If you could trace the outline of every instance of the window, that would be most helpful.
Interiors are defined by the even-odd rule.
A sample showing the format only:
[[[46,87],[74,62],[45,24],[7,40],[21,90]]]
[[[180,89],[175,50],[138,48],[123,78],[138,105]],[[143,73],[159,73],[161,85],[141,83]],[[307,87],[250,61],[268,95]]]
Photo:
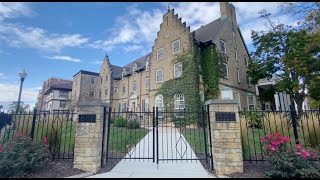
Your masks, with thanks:
[[[223,77],[225,78],[229,78],[228,65],[228,64],[224,62],[222,65],[223,71]]]
[[[240,72],[238,68],[237,71],[237,77],[238,83],[242,82],[240,80]]]
[[[95,84],[96,78],[92,77],[91,78],[90,80],[91,84]]]
[[[202,91],[199,92],[200,96],[201,102],[204,102],[204,92]]]
[[[254,110],[255,108],[254,96],[250,95],[251,96],[247,96],[248,108],[248,110]]]
[[[122,72],[122,79],[125,77],[126,73],[126,69],[124,68]]]
[[[175,116],[178,117],[182,117],[184,116],[183,111],[184,113],[185,104],[184,95],[179,94],[175,94],[177,95],[174,95],[175,103],[174,101],[175,107]]]
[[[102,84],[103,78],[101,76],[100,79],[101,84]]]
[[[134,77],[136,74],[137,69],[137,65],[136,62],[133,66],[132,70],[133,72],[132,71]]]
[[[142,100],[142,111],[147,112],[149,111],[149,98],[148,98],[144,100]]]
[[[248,67],[248,60],[246,56],[244,56],[244,62],[246,67]]]
[[[118,88],[114,88],[114,93],[118,93]]]
[[[146,61],[146,71],[150,70],[149,69],[149,61]]]
[[[180,52],[180,39],[178,40],[173,42],[172,45],[172,54],[176,54],[176,53]]]
[[[59,97],[63,97],[68,98],[68,93],[69,95],[68,91],[59,91]]]
[[[251,84],[251,78],[247,75],[246,77],[247,81],[247,84],[250,88]]]
[[[221,99],[233,99],[233,93],[232,89],[228,87],[223,87],[225,88],[221,89]]]
[[[147,78],[145,79],[146,89],[150,89],[150,83],[149,78]]]
[[[66,106],[66,101],[60,101],[60,108],[65,108]]]
[[[95,91],[93,90],[91,90],[89,94],[89,97],[95,97]]]
[[[156,70],[156,83],[161,83],[163,80],[163,69],[160,69]]]
[[[122,88],[122,93],[125,94],[125,85],[123,85]]]
[[[99,90],[99,97],[101,97],[101,90]]]
[[[108,75],[106,75],[106,83],[108,80]]]
[[[137,88],[135,80],[132,84],[132,92],[136,92],[136,88]]]
[[[162,118],[162,116],[164,109],[163,100],[163,96],[160,94],[156,96],[155,101],[155,107],[158,107],[158,113],[159,111],[158,117],[161,118]]]
[[[182,73],[182,63],[181,62],[174,65],[174,78],[176,78],[181,77]]]
[[[225,42],[222,40],[220,40],[220,49],[223,54],[226,54]]]
[[[237,50],[234,50],[235,56],[235,61],[238,61],[237,56]]]
[[[106,87],[105,91],[105,95],[106,97],[108,93],[108,89]]]
[[[164,50],[165,49],[161,48],[157,50],[157,60],[162,60],[164,57]]]
[[[238,106],[239,110],[241,110],[241,106],[240,93],[239,92],[234,90],[233,93],[234,99],[238,100]]]
[[[121,112],[125,112],[126,110],[126,102],[121,102],[121,106],[120,110]]]

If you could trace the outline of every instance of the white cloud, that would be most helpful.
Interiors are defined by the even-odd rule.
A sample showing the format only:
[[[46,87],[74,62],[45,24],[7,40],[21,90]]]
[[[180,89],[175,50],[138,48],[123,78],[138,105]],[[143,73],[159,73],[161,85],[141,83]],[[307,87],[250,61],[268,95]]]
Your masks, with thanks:
[[[7,42],[10,46],[17,47],[27,47],[47,51],[55,52],[59,52],[62,48],[69,47],[78,47],[88,42],[90,38],[85,38],[78,34],[62,34],[50,33],[43,29],[39,28],[31,27],[19,26],[15,24],[6,24],[2,23],[4,24],[0,24],[0,38]]]
[[[0,83],[0,100],[2,103],[5,102],[9,103],[13,101],[17,101],[18,99],[19,91],[20,87],[18,84],[6,83]],[[23,88],[22,91],[21,97],[21,101],[23,101],[28,104],[32,105],[36,102],[39,90],[40,89],[34,88]]]
[[[48,57],[50,56],[45,56],[45,58],[55,60],[61,60],[65,61],[78,62],[76,63],[81,62],[81,60],[76,58],[73,58],[69,56],[56,56]]]
[[[96,61],[89,62],[92,64],[101,65],[102,63],[102,61],[100,61],[96,60]]]
[[[6,79],[6,76],[4,74],[0,73],[0,79]]]
[[[21,16],[31,16],[35,14],[35,13],[31,11],[32,10],[28,7],[27,3],[17,2],[0,2],[0,21],[5,20],[3,19],[13,18]]]
[[[139,45],[129,45],[122,48],[127,52],[135,51],[143,49],[143,46]]]

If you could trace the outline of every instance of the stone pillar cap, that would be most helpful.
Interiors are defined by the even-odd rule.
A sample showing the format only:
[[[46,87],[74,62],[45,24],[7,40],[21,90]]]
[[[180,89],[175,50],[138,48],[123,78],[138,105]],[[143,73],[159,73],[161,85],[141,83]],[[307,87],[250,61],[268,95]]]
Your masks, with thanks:
[[[205,105],[216,104],[238,104],[238,100],[234,99],[211,99],[207,101],[206,100]]]
[[[86,106],[99,106],[106,107],[110,107],[110,104],[109,103],[105,103],[101,101],[92,101],[88,102],[80,102],[76,104],[81,107]]]

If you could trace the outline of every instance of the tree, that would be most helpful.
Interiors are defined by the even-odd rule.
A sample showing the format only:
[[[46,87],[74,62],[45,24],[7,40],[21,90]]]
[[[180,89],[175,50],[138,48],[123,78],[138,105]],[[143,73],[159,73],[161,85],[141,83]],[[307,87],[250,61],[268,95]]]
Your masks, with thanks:
[[[265,19],[267,23],[266,24],[268,28],[266,31],[252,31],[253,44],[256,50],[252,53],[249,67],[248,74],[252,79],[251,82],[256,85],[260,79],[266,78],[270,79],[274,74],[278,75],[281,79],[275,86],[276,91],[280,92],[284,91],[290,95],[294,100],[296,102],[299,115],[302,111],[302,104],[306,95],[306,91],[310,86],[309,95],[313,97],[318,92],[317,89],[320,89],[320,81],[318,80],[320,75],[320,63],[319,59],[320,55],[319,51],[320,47],[320,29],[313,33],[307,31],[307,30],[299,28],[293,28],[280,23],[276,24],[270,20],[270,15],[265,10],[259,13],[261,14],[260,18]]]
[[[26,104],[25,105],[23,101],[20,101],[20,105],[18,114],[19,113],[27,113],[30,109],[30,105]],[[14,111],[12,112],[16,112],[17,106],[18,106],[18,102],[16,101],[14,101],[10,103],[9,106],[8,111],[10,112]]]

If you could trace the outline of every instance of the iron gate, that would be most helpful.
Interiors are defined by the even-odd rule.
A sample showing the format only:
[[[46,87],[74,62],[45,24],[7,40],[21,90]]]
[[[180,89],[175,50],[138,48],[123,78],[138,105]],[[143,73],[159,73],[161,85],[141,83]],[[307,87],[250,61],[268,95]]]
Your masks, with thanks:
[[[199,111],[187,111],[183,110],[167,111],[160,111],[154,107],[152,111],[144,112],[134,112],[130,111],[122,112],[112,111],[110,107],[105,113],[105,118],[103,134],[102,165],[107,164],[115,164],[121,160],[147,161],[151,161],[155,163],[164,162],[176,162],[181,161],[196,162],[200,161],[205,168],[213,169],[212,161],[211,142],[211,136],[208,109],[203,108]]]

